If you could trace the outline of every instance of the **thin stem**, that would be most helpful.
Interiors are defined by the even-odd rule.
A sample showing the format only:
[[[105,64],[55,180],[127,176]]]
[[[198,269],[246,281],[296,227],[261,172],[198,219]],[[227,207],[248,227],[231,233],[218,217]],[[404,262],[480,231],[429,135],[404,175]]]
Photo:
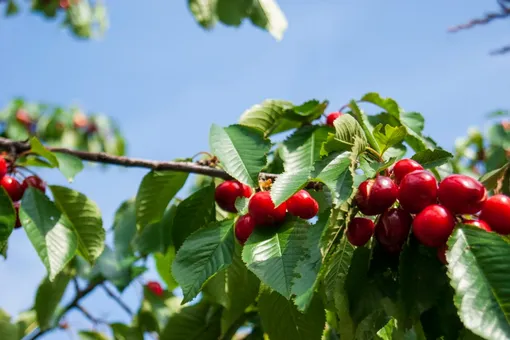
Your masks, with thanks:
[[[107,287],[105,283],[102,283],[102,287],[109,296],[125,311],[126,311],[127,314],[132,317],[134,314],[128,306],[111,290]]]

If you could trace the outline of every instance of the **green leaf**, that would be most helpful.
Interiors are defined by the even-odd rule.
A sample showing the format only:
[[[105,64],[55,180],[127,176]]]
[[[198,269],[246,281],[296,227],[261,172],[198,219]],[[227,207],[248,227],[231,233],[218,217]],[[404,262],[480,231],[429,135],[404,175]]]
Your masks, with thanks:
[[[136,220],[139,229],[143,229],[146,225],[159,221],[162,217],[170,201],[184,185],[188,177],[188,173],[183,172],[161,171],[150,171],[143,179],[138,190],[136,198]]]
[[[362,111],[354,100],[351,100],[349,107],[352,111],[353,116],[354,116],[362,128],[369,144],[373,149],[382,154],[380,147],[371,131],[374,130],[369,120],[367,115]]]
[[[16,322],[18,329],[19,338],[18,339],[23,337],[33,332],[38,326],[37,320],[37,316],[35,310],[32,309],[30,310],[19,313]]]
[[[381,150],[380,153],[383,154],[385,153],[387,149],[402,142],[405,138],[407,134],[406,128],[402,126],[398,127],[393,127],[390,125],[385,125],[379,124],[374,128],[374,132],[373,134],[379,145]]]
[[[54,152],[53,155],[57,158],[59,168],[61,172],[66,178],[68,181],[72,182],[74,178],[78,173],[82,171],[84,167],[83,163],[81,159],[69,154],[58,152]]]
[[[155,331],[158,333],[163,329],[171,315],[179,309],[179,305],[180,299],[176,297],[170,292],[164,291],[162,296],[157,296],[145,286],[143,290],[144,296],[138,315],[139,318],[144,319],[145,326],[148,326],[147,322],[151,323],[153,327],[144,330],[147,331]]]
[[[380,107],[387,111],[390,115],[400,118],[400,114],[403,110],[399,106],[393,99],[389,98],[382,98],[378,93],[372,92],[366,94],[362,97],[360,101],[368,102]]]
[[[65,187],[52,185],[54,186],[50,186],[54,199],[56,205],[66,216],[72,224],[78,237],[78,249],[81,255],[92,264],[100,255],[104,248],[105,236],[105,232],[100,211],[96,203],[91,200],[81,193]]]
[[[200,189],[178,204],[172,226],[172,234],[173,244],[177,252],[188,236],[197,230],[210,222],[215,220],[215,216],[214,185],[212,184]]]
[[[290,298],[294,276],[294,271],[299,260],[303,253],[303,249],[307,234],[307,230],[309,225],[305,220],[298,219],[288,221],[277,230],[257,229],[253,232],[244,246],[242,257],[248,268],[264,283],[288,299]]]
[[[212,28],[215,24],[217,20],[216,13],[216,0],[188,0],[188,5],[196,21],[203,27],[207,29]]]
[[[35,298],[35,309],[37,316],[37,321],[41,330],[45,330],[51,328],[56,320],[54,320],[56,310],[62,298],[71,278],[69,274],[65,272],[60,272],[52,282],[47,278],[45,278],[38,288]]]
[[[454,301],[461,319],[465,326],[474,333],[486,339],[507,339],[510,332],[510,271],[508,271],[508,258],[510,258],[510,244],[497,234],[468,226],[463,226],[455,230],[448,242],[447,258],[448,262],[447,266],[451,284],[455,291]]]
[[[7,193],[3,187],[1,187],[0,192],[0,253],[2,248],[6,247],[8,239],[13,230],[15,224],[16,218],[16,214],[12,202]]]
[[[167,286],[167,290],[174,290],[178,285],[172,274],[171,269],[173,262],[175,258],[175,250],[173,247],[169,247],[165,255],[158,253],[153,254],[156,270]]]
[[[78,237],[70,221],[58,209],[43,193],[36,189],[30,187],[26,190],[21,203],[20,214],[20,218],[28,237],[33,245],[37,253],[48,271],[50,281],[54,280],[56,276],[74,256],[78,247]]]
[[[452,154],[442,149],[426,149],[415,154],[410,158],[421,164],[425,168],[430,169],[444,164],[448,162],[453,156]]]
[[[109,340],[107,336],[102,333],[97,332],[93,331],[79,331],[78,335],[79,335],[80,340]]]
[[[226,271],[222,269],[209,279],[207,281],[203,286],[202,291],[202,295],[204,299],[222,306],[226,309],[228,309],[230,305],[230,298],[227,291],[227,284]]]
[[[283,35],[288,26],[287,19],[275,0],[255,0],[250,11],[250,18],[253,24],[267,30],[276,40],[280,41],[283,37]]]
[[[284,112],[284,116],[288,119],[298,121],[302,123],[310,123],[315,120],[319,118],[324,112],[326,108],[329,103],[327,100],[321,102],[317,100],[311,100],[302,104],[289,109]]]
[[[298,191],[306,186],[310,178],[311,168],[303,168],[305,169],[298,170],[294,172],[290,171],[285,172],[277,177],[273,184],[271,188],[271,197],[276,207],[277,207],[288,199]]]
[[[134,250],[146,255],[157,252],[164,254],[169,246],[172,244],[172,230],[173,222],[177,209],[177,205],[171,205],[165,212],[163,218],[158,222],[150,224],[136,235],[132,242]]]
[[[18,333],[18,329],[16,325],[12,324],[8,321],[4,320],[0,320],[0,339],[5,340],[19,340],[20,338]]]
[[[258,304],[260,316],[264,330],[269,336],[271,340],[283,340],[292,339],[301,340],[320,339],[325,326],[325,312],[320,299],[317,295],[312,301],[307,311],[303,314],[299,312],[294,304],[286,299],[276,292],[269,292],[266,290],[260,295]]]
[[[492,190],[497,187],[498,181],[502,180],[505,175],[506,171],[510,168],[510,162],[506,163],[503,167],[496,169],[484,174],[484,175],[480,177],[479,181],[485,186],[488,191]]]
[[[30,140],[31,152],[41,156],[48,160],[50,164],[54,167],[58,167],[59,165],[58,159],[56,157],[52,152],[45,148],[42,144],[36,137],[31,137]]]
[[[350,167],[352,162],[351,157],[353,154],[350,152],[345,152],[343,153],[333,153],[318,162],[315,167],[315,173],[313,174],[314,180],[320,181],[326,185],[331,190],[334,204],[337,206],[349,199],[352,194],[354,181],[353,174]]]
[[[134,256],[121,258],[117,257],[115,252],[114,252],[106,245],[103,252],[96,262],[96,266],[93,268],[93,272],[98,272],[113,284],[121,292],[130,284],[132,280],[143,273],[146,268],[133,266],[137,259]]]
[[[367,143],[367,139],[363,130],[361,126],[353,116],[345,114],[338,118],[334,121],[334,125],[336,132],[335,136],[337,141],[341,142],[342,144],[350,146],[354,145],[355,137],[360,138],[363,143],[363,146],[366,147]]]
[[[259,104],[254,105],[243,113],[240,118],[239,124],[242,125],[251,127],[262,131],[265,136],[269,136],[275,134],[294,128],[298,127],[301,123],[282,118],[285,111],[291,109],[295,106],[291,102],[282,100],[268,99]]]
[[[177,253],[172,266],[172,272],[176,280],[180,285],[183,291],[184,296],[183,303],[190,301],[199,293],[204,283],[216,273],[226,268],[232,263],[232,259],[234,248],[234,235],[232,231],[234,224],[234,220],[226,220],[219,222],[214,222],[204,228],[199,230],[190,236],[183,244]]]
[[[266,165],[266,154],[269,152],[271,145],[270,141],[264,138],[262,134],[257,130],[246,126],[238,125],[233,125],[223,128],[213,124],[210,130],[209,141],[212,152],[220,161],[225,171],[233,177],[243,183],[253,187],[258,184],[258,175]]]
[[[13,0],[9,0],[6,8],[5,15],[6,17],[14,15],[18,13],[19,12],[19,8],[15,1]]]
[[[403,125],[409,128],[415,132],[415,133],[419,134],[423,131],[425,122],[424,118],[420,113],[416,112],[404,112],[400,114],[400,119]]]
[[[170,318],[165,328],[160,335],[160,340],[216,340],[220,337],[221,331],[220,323],[221,309],[216,306],[214,306],[205,301],[202,301],[197,304],[185,307],[178,313],[173,314]]]
[[[135,200],[130,199],[125,201],[120,205],[115,214],[113,226],[114,232],[114,246],[116,257],[120,259],[124,257],[133,256],[132,244],[137,231],[136,224]]]
[[[144,339],[143,334],[138,328],[134,327],[130,327],[124,324],[119,323],[115,323],[110,325],[112,329],[115,340],[142,340]]]

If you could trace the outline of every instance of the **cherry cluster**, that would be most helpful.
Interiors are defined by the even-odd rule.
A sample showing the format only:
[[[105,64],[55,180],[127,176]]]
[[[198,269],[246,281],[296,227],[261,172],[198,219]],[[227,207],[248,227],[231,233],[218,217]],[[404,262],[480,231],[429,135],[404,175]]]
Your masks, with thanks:
[[[222,182],[216,189],[215,194],[215,199],[217,203],[223,210],[234,213],[238,212],[235,206],[236,198],[241,197],[250,198],[248,205],[248,213],[240,217],[237,221],[235,227],[235,235],[240,244],[244,244],[256,227],[266,228],[267,227],[277,227],[286,220],[287,211],[294,216],[304,219],[310,219],[317,215],[319,208],[318,202],[305,190],[300,190],[283,203],[276,207],[268,191],[262,191],[255,193],[252,197],[252,189],[248,186],[234,180]]]
[[[390,173],[390,177],[378,175],[376,178],[367,180],[360,184],[354,200],[360,212],[367,216],[377,216],[376,222],[366,217],[354,217],[348,225],[346,235],[351,244],[362,247],[374,236],[378,243],[389,253],[399,253],[406,240],[411,229],[414,236],[421,244],[438,249],[437,253],[440,260],[445,263],[446,242],[458,223],[473,225],[489,232],[496,232],[503,235],[510,235],[510,198],[504,195],[498,194],[488,198],[486,188],[478,181],[468,176],[455,174],[446,177],[439,184],[433,175],[413,159],[403,159],[396,163]]]
[[[0,186],[2,186],[12,201],[16,212],[16,221],[15,228],[21,228],[21,223],[19,217],[19,213],[20,201],[24,194],[24,193],[29,186],[40,190],[44,193],[46,190],[46,183],[39,177],[35,175],[31,175],[27,177],[22,176],[23,178],[21,183],[16,179],[15,174],[19,174],[14,166],[10,161],[5,158],[0,156]]]
[[[87,116],[80,112],[77,112],[73,117],[73,127],[78,130],[83,130],[88,134],[92,134],[97,132],[98,128],[96,124],[92,121],[88,120]],[[24,126],[29,133],[34,133],[37,121],[30,117],[29,113],[22,109],[16,110],[16,120]],[[64,130],[64,124],[61,122],[57,122],[55,127],[59,131]]]

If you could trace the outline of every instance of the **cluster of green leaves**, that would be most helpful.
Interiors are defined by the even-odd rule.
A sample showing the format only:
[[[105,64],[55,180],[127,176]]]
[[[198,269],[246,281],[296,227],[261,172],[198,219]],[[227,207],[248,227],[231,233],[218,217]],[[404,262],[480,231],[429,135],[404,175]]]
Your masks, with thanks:
[[[105,115],[92,113],[85,116],[80,108],[76,107],[66,108],[54,106],[43,103],[35,103],[27,102],[20,98],[15,98],[0,111],[0,121],[1,125],[0,136],[15,140],[25,140],[32,136],[35,136],[49,146],[67,147],[73,149],[94,152],[103,152],[120,156],[126,154],[126,142],[116,122]],[[83,117],[87,122],[87,126],[77,127],[74,122],[78,117]],[[87,130],[91,125],[95,127],[94,131]]]

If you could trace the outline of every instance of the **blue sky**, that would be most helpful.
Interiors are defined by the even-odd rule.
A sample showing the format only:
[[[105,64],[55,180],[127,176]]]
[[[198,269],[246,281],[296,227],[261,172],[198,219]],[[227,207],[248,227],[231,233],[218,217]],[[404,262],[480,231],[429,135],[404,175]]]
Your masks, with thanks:
[[[66,106],[79,103],[86,110],[103,112],[117,119],[129,143],[129,155],[164,160],[188,156],[208,149],[208,131],[212,123],[223,125],[234,123],[245,109],[267,98],[287,99],[299,103],[313,98],[330,100],[332,110],[365,93],[375,91],[394,98],[407,110],[421,112],[426,118],[426,132],[432,135],[446,148],[452,148],[455,137],[464,134],[469,126],[482,124],[486,113],[497,108],[509,108],[508,89],[509,56],[490,57],[488,51],[510,43],[507,21],[455,34],[447,34],[447,28],[497,8],[495,1],[385,1],[279,0],[280,5],[289,19],[289,27],[282,42],[277,42],[268,34],[247,23],[238,29],[219,26],[211,32],[204,31],[194,22],[184,1],[159,1],[141,2],[109,2],[111,28],[102,41],[79,41],[55,24],[28,13],[9,20],[0,20],[0,105],[4,105],[14,96]],[[45,274],[44,268],[23,231],[19,230],[11,236],[8,261],[0,261],[0,306],[13,314],[30,307],[37,286]],[[110,226],[113,213],[121,201],[134,195],[145,170],[108,169],[88,169],[79,175],[70,187],[83,192],[98,203],[104,215],[105,227]],[[98,316],[127,322],[126,315],[113,303],[105,302],[103,292],[97,292],[83,304]],[[139,298],[140,285],[125,290],[124,298],[134,309]],[[66,184],[61,174],[44,172],[45,179],[51,184]],[[91,326],[78,313],[71,313],[70,323],[78,327]],[[66,333],[55,332],[44,339],[70,339]],[[157,278],[152,270],[146,277]]]

